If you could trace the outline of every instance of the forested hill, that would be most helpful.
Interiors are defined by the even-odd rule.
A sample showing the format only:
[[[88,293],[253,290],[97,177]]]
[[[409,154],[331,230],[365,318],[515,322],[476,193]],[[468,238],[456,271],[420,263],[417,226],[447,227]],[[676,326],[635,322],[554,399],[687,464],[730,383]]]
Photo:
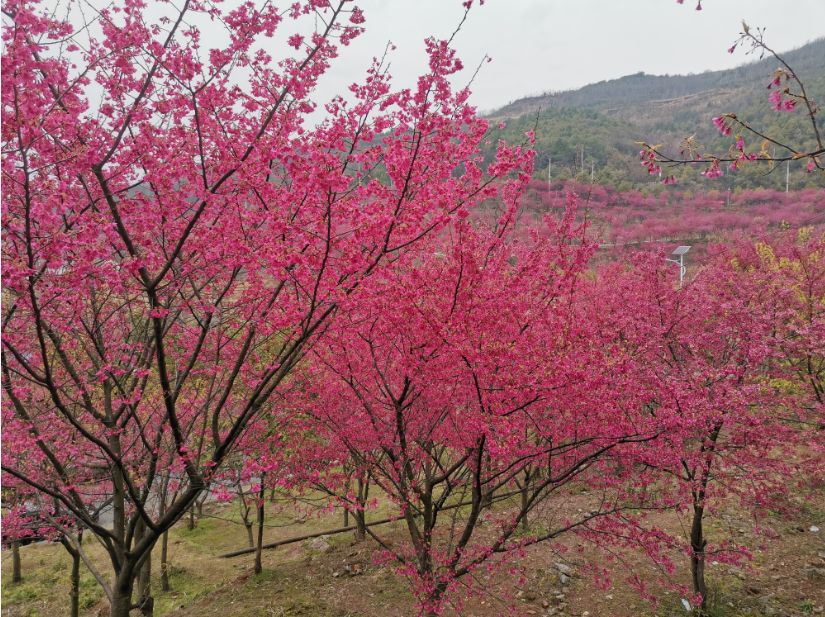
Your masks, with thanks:
[[[712,126],[711,118],[730,111],[772,134],[797,143],[811,132],[809,122],[802,112],[778,114],[772,110],[767,99],[767,84],[778,63],[774,58],[765,58],[730,70],[712,71],[694,75],[673,75],[659,76],[640,73],[589,85],[574,91],[553,92],[517,100],[487,116],[495,122],[505,121],[506,128],[494,130],[495,136],[518,142],[525,131],[536,128],[537,147],[536,176],[546,178],[548,162],[552,157],[552,178],[589,180],[592,174],[595,182],[638,187],[651,182],[638,163],[636,140],[675,146],[686,136],[693,135],[710,150],[728,147]],[[823,38],[781,55],[801,78],[811,98],[825,107],[825,42]],[[762,187],[785,188],[785,170],[770,173],[763,167],[738,172],[713,182],[714,188]],[[791,187],[825,186],[822,174],[804,174],[804,162],[791,167]],[[709,183],[695,171],[681,174],[683,184],[699,186]],[[825,115],[820,114],[819,124],[825,127]]]

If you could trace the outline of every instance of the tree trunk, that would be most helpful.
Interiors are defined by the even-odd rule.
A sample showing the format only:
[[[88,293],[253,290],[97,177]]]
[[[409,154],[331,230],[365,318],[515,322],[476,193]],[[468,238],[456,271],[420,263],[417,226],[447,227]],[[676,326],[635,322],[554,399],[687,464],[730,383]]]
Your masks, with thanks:
[[[529,531],[528,511],[529,501],[529,491],[530,485],[529,480],[526,480],[524,485],[521,489],[521,515],[522,513],[521,524],[522,530],[525,532]]]
[[[141,615],[145,617],[153,617],[154,599],[151,594],[151,551],[147,556],[140,571],[139,580],[139,590],[140,594],[139,601],[139,606],[141,611]]]
[[[494,492],[492,489],[482,494],[482,507],[487,508],[492,507],[493,502],[494,498]],[[487,471],[487,476],[490,477],[492,467],[491,458],[488,453],[485,457],[485,467]]]
[[[73,551],[72,556],[71,585],[71,617],[79,617],[80,592],[79,588],[80,580],[80,565],[81,559],[79,551]]]
[[[195,529],[195,508],[194,503],[189,509],[189,514],[187,527],[190,531]]]
[[[703,506],[694,505],[694,512],[691,529],[691,570],[693,591],[701,595],[702,599],[700,607],[700,614],[704,614],[707,607],[707,590],[705,578],[705,547],[707,542],[703,534]]]
[[[264,512],[265,492],[264,482],[265,478],[265,474],[261,474],[261,482],[257,502],[257,537],[254,566],[254,573],[259,575],[262,571],[262,550],[263,540],[264,520],[265,510]]]
[[[446,586],[442,583],[439,583],[430,593],[428,599],[428,609],[426,615],[428,617],[438,617],[442,614],[441,607]]]
[[[137,604],[141,612],[141,615],[145,617],[153,617],[154,599],[151,594],[151,565],[152,549],[150,548],[143,559],[137,563],[137,585],[138,599]],[[141,536],[148,531],[141,520],[137,526],[136,540],[140,540]]]
[[[71,617],[79,617],[79,600],[80,566],[81,560],[80,551],[75,549],[69,540],[65,536],[60,539],[62,544],[71,557],[72,561],[72,566],[70,576],[70,605],[71,603],[70,613]],[[82,534],[79,534],[78,541],[82,540]]]
[[[253,531],[253,522],[244,520],[244,524],[247,534],[248,546],[253,549],[255,546]]]
[[[357,483],[358,488],[357,497],[359,507],[358,511],[353,512],[356,526],[354,537],[357,542],[363,541],[366,537],[366,519],[365,512],[369,491],[369,481],[362,474],[358,476]]]
[[[358,512],[354,513],[354,517],[356,526],[355,534],[355,541],[363,541],[366,537],[366,528],[365,513],[363,509]]]
[[[11,543],[13,567],[12,579],[12,583],[16,584],[22,582],[22,572],[20,550],[20,544],[17,540]]]
[[[113,590],[113,596],[111,600],[110,613],[110,617],[130,617],[130,612],[132,604],[132,591],[130,585],[128,589],[123,586],[116,584]]]
[[[345,506],[344,511],[343,524],[344,528],[349,526],[349,510]]]
[[[162,536],[161,547],[160,577],[161,587],[162,591],[167,592],[171,589],[169,581],[168,547],[168,531],[165,531]]]
[[[163,532],[161,539],[160,572],[160,579],[161,589],[164,593],[170,591],[168,557],[168,530]],[[160,516],[165,515],[167,509],[168,493],[170,477],[170,473],[168,472],[162,477],[162,486],[160,504]]]

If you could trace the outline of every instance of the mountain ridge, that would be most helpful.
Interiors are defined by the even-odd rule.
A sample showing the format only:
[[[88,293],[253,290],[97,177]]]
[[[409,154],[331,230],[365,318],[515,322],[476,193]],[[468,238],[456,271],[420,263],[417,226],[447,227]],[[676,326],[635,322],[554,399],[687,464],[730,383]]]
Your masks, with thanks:
[[[512,117],[543,109],[571,107],[601,108],[605,92],[626,91],[625,84],[632,84],[634,92],[642,84],[656,98],[665,100],[712,90],[731,83],[752,85],[756,82],[767,82],[772,70],[779,65],[773,56],[747,62],[730,69],[710,70],[699,73],[658,75],[646,73],[642,71],[607,80],[602,80],[574,89],[555,92],[547,91],[541,94],[522,97],[486,114],[487,118]],[[811,73],[825,66],[825,36],[779,55],[804,79],[806,73]],[[638,91],[639,96],[625,102],[624,106],[651,99]],[[674,90],[679,91],[676,95],[663,94]]]

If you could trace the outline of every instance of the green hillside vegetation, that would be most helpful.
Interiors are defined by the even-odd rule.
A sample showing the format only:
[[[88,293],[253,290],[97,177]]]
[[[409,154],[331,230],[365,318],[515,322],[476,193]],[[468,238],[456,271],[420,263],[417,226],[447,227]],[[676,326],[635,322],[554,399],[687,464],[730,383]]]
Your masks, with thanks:
[[[536,129],[536,177],[547,178],[548,162],[551,158],[553,180],[575,179],[595,182],[625,188],[642,188],[654,182],[639,165],[637,141],[662,144],[676,154],[682,138],[693,135],[707,152],[726,152],[730,142],[718,134],[711,121],[714,116],[732,112],[766,133],[789,143],[806,146],[813,145],[809,118],[800,110],[790,113],[774,112],[767,99],[767,84],[778,63],[771,57],[732,69],[680,76],[658,76],[641,73],[585,86],[579,90],[545,94],[518,100],[487,116],[493,122],[492,143],[501,137],[513,143],[522,140],[526,131]],[[705,180],[696,169],[682,169],[678,172],[680,183],[695,188],[785,188],[785,168],[771,171],[765,164],[744,169],[716,180]],[[825,39],[820,39],[782,56],[801,78],[811,99],[823,106],[825,99]],[[791,165],[790,188],[825,186],[824,174],[807,174],[802,161]],[[819,126],[825,132],[825,117],[820,113]],[[506,128],[495,128],[502,121]],[[759,149],[755,138],[752,148]]]

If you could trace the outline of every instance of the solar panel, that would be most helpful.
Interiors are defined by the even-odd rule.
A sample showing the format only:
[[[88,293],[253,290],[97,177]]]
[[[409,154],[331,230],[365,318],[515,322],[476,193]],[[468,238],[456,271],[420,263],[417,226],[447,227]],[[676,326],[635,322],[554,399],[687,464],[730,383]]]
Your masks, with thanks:
[[[686,254],[689,250],[690,250],[691,246],[686,246],[682,245],[684,246],[679,246],[674,250],[672,254],[678,256]]]

